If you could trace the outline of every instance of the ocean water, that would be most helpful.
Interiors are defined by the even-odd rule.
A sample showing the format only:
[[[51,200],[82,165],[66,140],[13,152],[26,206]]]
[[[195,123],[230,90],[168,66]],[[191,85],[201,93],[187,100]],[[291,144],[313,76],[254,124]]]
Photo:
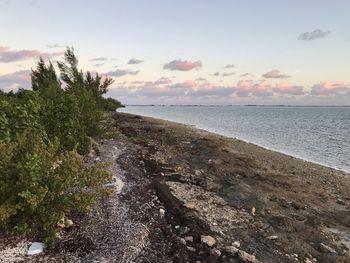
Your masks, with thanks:
[[[264,147],[273,150],[297,157],[302,159],[345,171],[350,173],[350,107],[288,107],[266,106],[128,106],[117,111],[158,118],[193,125],[198,128],[230,137],[238,138]]]

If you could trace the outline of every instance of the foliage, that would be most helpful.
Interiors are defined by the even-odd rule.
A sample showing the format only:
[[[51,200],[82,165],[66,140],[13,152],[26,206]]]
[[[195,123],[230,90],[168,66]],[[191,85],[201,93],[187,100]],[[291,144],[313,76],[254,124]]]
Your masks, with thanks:
[[[118,101],[102,98],[113,81],[108,78],[103,78],[97,74],[93,76],[89,72],[85,74],[77,69],[78,61],[73,50],[68,48],[65,54],[65,61],[57,64],[61,74],[59,78],[52,63],[45,64],[44,60],[40,59],[36,69],[32,71],[32,90],[20,90],[16,93],[7,93],[0,92],[0,229],[5,230],[12,230],[18,233],[42,233],[48,247],[54,246],[57,223],[68,218],[73,211],[86,211],[95,201],[98,196],[106,192],[104,186],[110,179],[110,175],[103,165],[86,166],[81,155],[88,153],[91,144],[90,137],[96,135],[100,132],[99,125],[103,111],[121,106]]]

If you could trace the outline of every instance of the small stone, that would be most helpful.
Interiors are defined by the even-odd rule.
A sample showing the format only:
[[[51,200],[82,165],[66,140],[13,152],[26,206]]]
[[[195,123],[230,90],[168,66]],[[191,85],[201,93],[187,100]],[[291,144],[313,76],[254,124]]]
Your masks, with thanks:
[[[165,215],[165,210],[161,208],[162,209],[159,209],[160,218],[163,218]]]
[[[270,240],[274,240],[278,239],[278,236],[277,235],[271,235],[273,236],[269,236],[266,238]]]
[[[187,241],[185,242],[189,242],[193,243],[193,236],[186,236],[184,239]]]
[[[27,254],[30,255],[35,255],[43,252],[44,244],[40,242],[33,242],[29,248],[28,247],[28,251]]]
[[[180,238],[179,240],[181,244],[186,245],[186,240],[184,238]]]
[[[196,171],[194,172],[196,176],[201,176],[202,174],[202,172],[198,170],[194,170]]]
[[[195,207],[195,203],[193,202],[186,202],[185,207],[186,207],[190,209],[196,208]]]
[[[233,246],[227,246],[224,248],[224,252],[228,253],[228,254],[233,256],[237,255],[237,254],[239,250],[237,247]]]
[[[175,229],[180,229],[180,227],[181,226],[177,225],[176,224]]]
[[[211,254],[216,256],[219,257],[221,256],[221,251],[217,249],[212,249],[210,252]]]
[[[256,208],[254,206],[251,211],[252,215],[255,215],[256,211]]]
[[[337,203],[341,205],[346,205],[346,202],[341,199],[337,199]]]
[[[304,262],[305,263],[313,263],[313,261],[311,259],[307,258],[306,258]]]
[[[212,237],[208,235],[202,235],[201,238],[201,242],[205,244],[210,247],[211,247],[216,244],[216,240]]]
[[[322,243],[320,243],[319,246],[319,248],[318,248],[320,252],[325,253],[337,254],[337,252],[332,248]]]
[[[241,245],[239,241],[236,241],[232,243],[232,247],[233,246],[237,248],[240,248]]]
[[[260,262],[255,258],[255,256],[248,253],[242,250],[239,250],[238,253],[239,258],[245,263],[256,263]]]
[[[192,252],[196,252],[196,249],[190,246],[187,246],[187,249]]]

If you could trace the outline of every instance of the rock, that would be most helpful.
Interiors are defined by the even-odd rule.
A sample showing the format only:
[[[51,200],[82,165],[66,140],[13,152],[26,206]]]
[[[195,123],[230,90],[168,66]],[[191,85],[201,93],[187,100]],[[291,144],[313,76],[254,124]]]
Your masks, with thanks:
[[[260,262],[255,258],[255,256],[248,253],[242,250],[239,250],[238,253],[238,255],[242,262],[247,263],[256,263]]]
[[[184,238],[180,238],[179,240],[181,244],[186,245],[186,240]]]
[[[187,241],[185,242],[189,242],[193,243],[193,236],[186,236],[184,239]]]
[[[271,235],[273,236],[269,236],[266,238],[270,240],[274,240],[278,239],[278,236],[277,235]]]
[[[190,209],[196,208],[195,207],[195,203],[193,202],[186,202],[185,207],[186,207]]]
[[[332,248],[322,243],[320,243],[318,249],[320,252],[325,253],[337,254],[337,252]]]
[[[161,208],[160,210],[159,208],[159,213],[161,218],[163,218],[165,215],[165,210]]]
[[[212,164],[213,162],[212,158],[211,160],[210,158],[208,161],[208,164]]]
[[[194,170],[196,171],[194,172],[196,176],[201,176],[202,174],[202,172],[198,170]]]
[[[30,255],[35,255],[43,252],[44,244],[40,242],[33,242],[29,248],[28,247],[28,251],[27,254]]]
[[[210,247],[211,247],[216,244],[216,240],[212,237],[208,235],[201,235],[201,242],[205,244]]]
[[[241,248],[239,247],[241,246],[239,241],[236,241],[232,243],[232,247],[233,246],[237,248]]]
[[[210,252],[211,254],[216,256],[219,257],[221,256],[221,251],[217,249],[212,249]]]
[[[311,259],[307,258],[306,258],[304,262],[305,263],[313,263],[313,261]]]
[[[346,202],[341,199],[337,199],[337,203],[341,205],[346,205]]]
[[[255,215],[256,211],[256,208],[254,206],[251,211],[252,215]]]
[[[230,255],[234,256],[237,255],[237,254],[239,250],[237,247],[233,246],[227,246],[224,248],[224,252],[225,252]]]
[[[192,252],[196,252],[196,249],[190,246],[187,246],[187,249]]]

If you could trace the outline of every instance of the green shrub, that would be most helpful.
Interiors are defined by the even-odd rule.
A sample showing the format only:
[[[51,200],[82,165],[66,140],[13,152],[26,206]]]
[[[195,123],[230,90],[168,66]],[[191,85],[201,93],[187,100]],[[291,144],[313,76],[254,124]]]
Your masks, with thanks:
[[[50,63],[46,64],[41,58],[36,69],[32,71],[32,90],[21,90],[16,93],[7,93],[0,92],[0,230],[11,230],[21,234],[36,233],[42,233],[46,244],[50,248],[54,247],[57,223],[68,222],[72,211],[87,211],[100,195],[107,192],[103,186],[111,179],[111,175],[103,164],[88,166],[84,163],[82,155],[87,153],[91,144],[90,137],[99,134],[102,111],[122,106],[119,102],[112,99],[106,99],[101,96],[107,92],[108,87],[113,81],[108,78],[103,79],[97,73],[94,77],[90,72],[84,74],[77,69],[78,61],[74,54],[73,49],[68,48],[65,54],[65,61],[58,63],[61,78],[58,78],[54,66]]]

